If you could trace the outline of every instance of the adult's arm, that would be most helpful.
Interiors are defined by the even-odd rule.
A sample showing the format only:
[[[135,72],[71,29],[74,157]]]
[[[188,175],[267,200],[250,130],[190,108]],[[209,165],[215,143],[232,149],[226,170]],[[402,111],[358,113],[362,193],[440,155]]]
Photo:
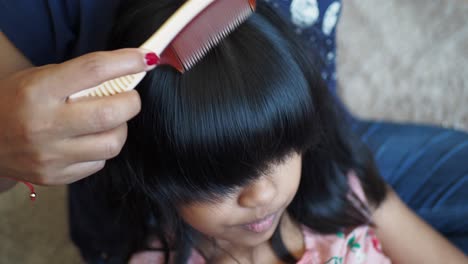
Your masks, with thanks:
[[[29,68],[33,66],[31,62],[10,42],[3,32],[0,32],[0,79],[1,79],[10,74],[14,72]]]

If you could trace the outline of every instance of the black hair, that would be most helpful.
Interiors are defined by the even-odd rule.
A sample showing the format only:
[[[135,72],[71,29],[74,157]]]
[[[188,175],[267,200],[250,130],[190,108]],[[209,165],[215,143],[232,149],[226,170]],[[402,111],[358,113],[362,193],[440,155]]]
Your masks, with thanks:
[[[185,263],[199,234],[183,221],[176,210],[179,205],[199,201],[215,201],[239,187],[244,186],[268,171],[271,165],[279,163],[293,151],[302,154],[302,173],[298,192],[287,209],[292,218],[320,233],[332,233],[356,226],[370,223],[369,207],[377,207],[385,197],[386,187],[376,170],[370,152],[347,128],[320,74],[322,63],[314,53],[315,47],[306,46],[298,40],[289,25],[266,4],[258,3],[257,12],[212,50],[192,69],[182,75],[168,66],[161,66],[150,72],[137,88],[142,98],[142,112],[129,123],[128,139],[120,155],[110,161],[98,177],[93,177],[93,185],[109,199],[109,206],[121,209],[127,236],[122,242],[125,259],[135,252],[146,248],[148,240],[155,237],[160,240],[168,263],[170,251],[176,252],[175,263]],[[123,3],[113,36],[111,49],[123,47],[137,47],[153,33],[184,1],[176,0],[170,1],[132,0]],[[350,170],[355,170],[370,206],[361,203],[358,207],[349,196],[356,197],[350,189],[347,175]],[[280,258],[289,252],[276,252]]]

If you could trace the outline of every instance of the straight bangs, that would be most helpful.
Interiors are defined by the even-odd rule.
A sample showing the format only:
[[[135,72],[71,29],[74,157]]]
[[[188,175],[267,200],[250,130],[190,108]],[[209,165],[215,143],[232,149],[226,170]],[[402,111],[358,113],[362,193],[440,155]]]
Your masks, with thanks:
[[[237,188],[269,172],[271,165],[280,163],[292,152],[302,153],[316,145],[320,137],[320,127],[310,91],[314,88],[307,77],[310,70],[297,61],[284,35],[259,13],[255,13],[251,18],[232,33],[187,73],[181,74],[167,66],[161,66],[152,71],[137,88],[142,98],[142,112],[129,123],[129,133],[125,151],[131,167],[139,172],[132,174],[144,184],[139,185],[149,197],[158,192],[158,201],[163,194],[170,202],[181,203],[203,201],[222,198]],[[136,47],[153,32],[148,29],[147,33],[140,32],[133,40]],[[148,22],[152,20],[141,16],[150,15],[140,8],[141,14],[134,15],[137,20]],[[147,25],[143,28],[158,28],[160,25]],[[161,7],[148,10],[165,10]],[[125,31],[124,36],[132,35]]]

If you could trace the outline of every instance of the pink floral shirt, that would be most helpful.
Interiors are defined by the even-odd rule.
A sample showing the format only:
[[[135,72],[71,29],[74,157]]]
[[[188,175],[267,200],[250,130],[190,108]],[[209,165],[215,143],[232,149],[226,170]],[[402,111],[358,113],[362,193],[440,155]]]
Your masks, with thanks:
[[[346,235],[341,232],[331,235],[324,235],[315,233],[306,227],[303,227],[304,238],[305,238],[306,251],[302,258],[296,264],[360,264],[364,263],[371,264],[388,264],[392,262],[382,253],[380,244],[373,231],[369,226],[362,226],[354,229],[353,231]]]

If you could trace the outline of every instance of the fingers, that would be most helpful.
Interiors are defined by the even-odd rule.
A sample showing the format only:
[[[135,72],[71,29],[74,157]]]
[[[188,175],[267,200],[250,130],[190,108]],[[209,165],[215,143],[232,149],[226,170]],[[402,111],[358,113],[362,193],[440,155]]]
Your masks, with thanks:
[[[124,124],[114,129],[102,133],[80,137],[72,139],[64,140],[54,148],[57,152],[61,153],[62,162],[57,163],[49,168],[44,168],[41,174],[34,177],[31,182],[42,185],[55,185],[68,184],[89,176],[103,168],[106,160],[113,158],[119,154],[125,142],[127,135],[127,126],[125,122]],[[64,164],[61,167],[60,163]]]
[[[89,134],[97,133],[115,128],[120,126],[139,113],[141,106],[140,97],[136,91],[132,91],[108,97],[72,102],[64,105],[65,110],[60,112],[58,119],[62,122],[58,127],[62,128],[61,134],[67,137],[74,137]]]
[[[152,69],[155,65],[148,65],[147,59],[145,58],[149,51],[138,49],[122,49],[113,51],[91,53],[63,63],[54,67],[49,67],[43,70],[43,74],[49,78],[44,78],[50,85],[50,93],[60,97],[61,99],[65,99],[72,94],[82,90],[96,86],[108,80],[127,75],[145,71]]]
[[[100,170],[104,167],[106,160],[113,158],[119,154],[125,142],[127,134],[127,125],[125,124],[114,129],[98,134],[85,136],[63,142],[61,148],[67,151],[63,154],[73,162],[73,163],[62,169],[60,175],[56,177],[50,182],[43,182],[47,185],[55,185],[68,184],[82,179]]]
[[[65,141],[61,147],[63,150],[65,155],[72,161],[76,163],[90,161],[107,160],[113,158],[119,154],[125,142],[127,135],[127,126],[125,122],[123,125],[108,131],[97,134],[95,134],[79,137]]]
[[[101,160],[99,161],[93,161],[77,163],[71,165],[64,169],[63,176],[59,178],[50,185],[56,185],[69,184],[77,181],[87,177],[101,170],[105,165],[106,161]]]

